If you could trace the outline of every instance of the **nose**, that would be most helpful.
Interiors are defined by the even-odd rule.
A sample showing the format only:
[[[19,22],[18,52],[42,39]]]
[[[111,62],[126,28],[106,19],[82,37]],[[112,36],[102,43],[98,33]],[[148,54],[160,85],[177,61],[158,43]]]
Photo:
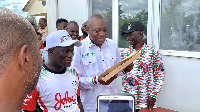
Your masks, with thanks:
[[[105,37],[107,32],[101,31],[99,33],[100,36]]]
[[[72,58],[74,54],[74,52],[70,52],[68,55],[69,58]]]

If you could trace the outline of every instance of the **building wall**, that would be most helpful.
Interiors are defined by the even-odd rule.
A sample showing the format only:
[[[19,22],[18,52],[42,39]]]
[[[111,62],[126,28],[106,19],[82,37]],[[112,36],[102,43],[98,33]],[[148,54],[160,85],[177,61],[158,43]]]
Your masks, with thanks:
[[[49,8],[48,9],[48,13],[47,17],[49,22],[48,23],[49,33],[56,30],[56,20],[60,18],[64,18],[68,20],[69,21],[75,21],[79,24],[79,28],[80,28],[82,24],[82,23],[86,21],[88,17],[88,1],[86,0],[47,0],[47,4]],[[79,33],[81,33],[81,30],[79,29]],[[78,4],[80,5],[77,5]]]
[[[157,100],[157,106],[181,112],[198,112],[200,111],[199,107],[200,101],[200,86],[199,88],[200,82],[200,72],[199,74],[200,66],[200,61],[199,59],[191,58],[175,57],[171,56],[162,56],[166,74],[165,80],[161,91],[158,95]],[[117,86],[118,92],[120,92],[121,86],[121,78],[123,77],[118,77],[117,80]]]
[[[47,9],[46,5],[44,6],[42,6],[42,1],[34,0],[34,1],[31,5],[28,10],[28,17],[35,16],[47,16],[46,13],[47,13]]]
[[[158,106],[176,110],[176,111],[183,112],[198,112],[200,111],[199,107],[200,101],[200,86],[199,88],[200,82],[200,72],[199,74],[200,66],[200,59],[190,58],[179,57],[167,56],[163,56],[162,55],[164,64],[166,71],[166,76],[162,90],[158,97],[157,104]]]

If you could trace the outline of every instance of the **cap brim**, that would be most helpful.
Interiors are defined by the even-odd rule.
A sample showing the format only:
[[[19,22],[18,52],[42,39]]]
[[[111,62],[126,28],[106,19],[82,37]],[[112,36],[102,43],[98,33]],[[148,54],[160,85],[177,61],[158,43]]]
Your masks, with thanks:
[[[82,45],[82,43],[80,41],[76,40],[68,40],[66,41],[65,41],[58,45],[57,46],[65,47],[69,46],[73,44],[73,45],[78,47]],[[47,51],[49,48],[50,47],[46,47],[43,49]],[[55,47],[56,47],[56,46],[55,45]]]
[[[123,31],[122,34],[122,35],[130,33],[134,31],[135,30],[131,30],[131,29],[127,31]]]

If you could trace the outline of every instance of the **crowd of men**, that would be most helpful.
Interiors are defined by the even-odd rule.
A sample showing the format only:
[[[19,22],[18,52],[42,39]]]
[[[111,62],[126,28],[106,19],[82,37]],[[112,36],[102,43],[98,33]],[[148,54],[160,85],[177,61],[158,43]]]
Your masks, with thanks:
[[[103,93],[116,93],[116,79],[118,76],[122,76],[122,93],[131,93],[135,98],[135,106],[136,112],[143,108],[151,109],[156,107],[156,98],[161,89],[165,75],[165,71],[161,56],[158,51],[144,43],[143,40],[144,35],[143,32],[145,27],[141,22],[135,21],[128,24],[127,25],[123,34],[127,35],[127,39],[130,43],[130,47],[126,48],[121,51],[119,51],[116,43],[107,37],[107,27],[104,18],[98,14],[94,14],[89,17],[87,21],[82,24],[81,30],[83,35],[79,37],[79,26],[77,22],[73,21],[69,21],[63,18],[58,19],[55,23],[58,31],[48,32],[47,20],[44,18],[40,18],[39,23],[39,30],[35,21],[31,18],[26,19],[6,8],[0,8],[0,38],[1,42],[0,47],[0,100],[0,112],[22,112],[20,111],[29,112],[96,112],[97,106],[97,96]],[[101,74],[131,54],[139,50],[140,50],[140,57],[120,72],[105,82]],[[47,51],[48,55],[48,59],[44,60],[42,53],[39,49],[43,49]]]

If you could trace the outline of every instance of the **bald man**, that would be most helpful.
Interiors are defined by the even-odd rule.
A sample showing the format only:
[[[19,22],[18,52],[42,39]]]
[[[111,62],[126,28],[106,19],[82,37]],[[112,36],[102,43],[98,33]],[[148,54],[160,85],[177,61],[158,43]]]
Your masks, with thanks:
[[[105,72],[105,71],[121,61],[121,57],[118,48],[114,42],[110,39],[106,38],[107,34],[107,27],[106,23],[104,19],[101,15],[97,14],[93,14],[88,18],[86,31],[90,35],[81,41],[82,45],[83,46],[77,47],[74,50],[74,55],[72,63],[72,67],[76,70],[80,77],[80,82],[81,98],[80,96],[83,105],[84,111],[85,112],[96,112],[97,106],[97,96],[101,94],[102,93],[116,93],[117,91],[115,77],[116,79],[118,74],[117,74],[106,82],[101,79],[103,78],[101,74]],[[124,73],[128,72],[132,69],[133,65],[130,65],[130,68],[127,68],[123,70]],[[104,111],[102,112],[108,112],[108,108],[107,110],[108,105],[105,105]],[[118,75],[124,75],[121,71]]]
[[[0,48],[0,103],[0,112],[21,112],[22,110],[22,106],[24,99],[28,93],[29,93],[34,90],[38,80],[41,68],[42,62],[41,56],[39,50],[40,45],[38,41],[37,36],[32,26],[29,22],[29,21],[12,11],[8,9],[0,7],[0,43],[1,41]]]
[[[67,26],[67,31],[72,38],[73,40],[77,40],[77,39],[79,35],[79,27],[78,23],[74,21],[70,21]]]

